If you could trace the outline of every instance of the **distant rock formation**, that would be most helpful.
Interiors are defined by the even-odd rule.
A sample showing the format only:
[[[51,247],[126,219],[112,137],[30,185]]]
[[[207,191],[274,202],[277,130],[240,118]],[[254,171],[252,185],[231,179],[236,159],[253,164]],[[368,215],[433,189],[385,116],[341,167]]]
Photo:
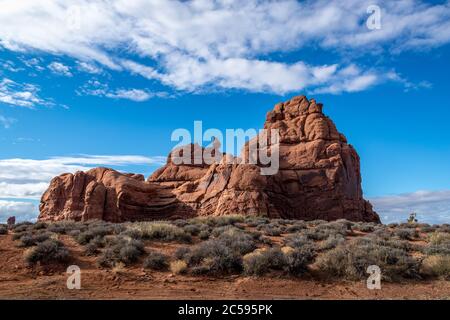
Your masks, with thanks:
[[[277,104],[267,115],[264,129],[277,129],[279,133],[279,172],[273,175],[261,175],[261,165],[226,161],[230,156],[222,156],[220,161],[208,165],[202,161],[197,164],[175,164],[173,160],[174,150],[168,157],[167,164],[155,172],[145,181],[143,175],[123,174],[111,169],[99,168],[73,174],[64,174],[53,179],[48,190],[42,195],[39,220],[45,221],[71,219],[77,220],[101,219],[113,222],[181,218],[197,216],[239,214],[309,220],[317,219],[332,220],[343,218],[355,221],[380,222],[379,217],[372,209],[371,204],[363,199],[361,181],[359,157],[354,149],[337,129],[332,121],[322,113],[322,105],[299,95],[286,102]],[[204,149],[197,145],[190,145],[193,154]],[[253,140],[245,146],[243,154],[248,153]]]

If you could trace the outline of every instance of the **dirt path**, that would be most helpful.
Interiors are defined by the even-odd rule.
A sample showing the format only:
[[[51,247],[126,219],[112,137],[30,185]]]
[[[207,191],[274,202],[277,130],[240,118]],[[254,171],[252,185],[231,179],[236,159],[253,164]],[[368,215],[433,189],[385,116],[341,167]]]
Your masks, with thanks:
[[[302,279],[284,278],[277,276],[254,277],[233,276],[221,278],[183,276],[173,275],[168,272],[145,271],[139,267],[128,268],[120,273],[98,269],[93,258],[83,256],[81,247],[68,237],[61,238],[76,259],[70,263],[79,265],[82,271],[82,290],[69,290],[66,286],[67,275],[64,267],[51,270],[33,269],[27,268],[23,260],[24,248],[17,248],[10,235],[0,237],[0,299],[7,299],[450,299],[450,282],[446,281],[392,283],[382,283],[382,290],[368,290],[363,282],[324,282]]]

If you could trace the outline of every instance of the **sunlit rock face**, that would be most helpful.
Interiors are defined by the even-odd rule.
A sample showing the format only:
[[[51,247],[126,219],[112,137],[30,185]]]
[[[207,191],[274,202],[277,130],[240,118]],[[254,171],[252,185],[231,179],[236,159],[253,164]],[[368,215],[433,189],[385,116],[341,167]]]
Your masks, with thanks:
[[[380,221],[369,202],[365,201],[362,194],[359,156],[343,135],[338,132],[332,120],[323,114],[322,105],[301,95],[278,105],[267,113],[264,129],[275,130],[279,133],[279,167],[274,175],[261,175],[262,165],[245,163],[229,155],[221,155],[216,162],[209,164],[202,161],[193,161],[189,164],[178,164],[173,160],[175,152],[179,156],[179,150],[174,150],[168,157],[167,164],[156,171],[146,181],[142,175],[124,174],[111,169],[99,168],[73,174],[63,174],[53,179],[48,190],[42,195],[39,220],[49,221],[70,219],[79,220],[101,219],[114,222],[182,218],[197,216],[234,214],[259,215],[277,218],[312,220],[316,219],[333,220],[344,218],[349,220],[376,222]],[[241,155],[246,160],[255,149],[251,148],[257,137],[247,143]],[[205,152],[199,145],[189,145],[192,155]],[[272,153],[274,146],[270,145],[264,147]]]

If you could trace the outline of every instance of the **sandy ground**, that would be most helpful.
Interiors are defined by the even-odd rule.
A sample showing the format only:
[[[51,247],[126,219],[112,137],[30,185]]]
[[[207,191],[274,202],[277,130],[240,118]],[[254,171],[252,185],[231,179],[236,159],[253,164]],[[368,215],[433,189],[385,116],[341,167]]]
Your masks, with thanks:
[[[17,248],[10,235],[0,236],[0,299],[450,299],[450,281],[410,281],[403,283],[382,283],[382,290],[368,290],[364,282],[328,282],[306,279],[284,278],[277,275],[254,278],[241,276],[233,276],[218,278],[195,276],[173,275],[169,272],[144,271],[141,267],[127,268],[120,272],[99,269],[95,264],[95,258],[86,257],[81,254],[81,247],[68,237],[62,239],[75,258],[70,264],[78,265],[81,269],[81,290],[67,290],[66,282],[69,275],[65,271],[65,266],[44,270],[40,267],[29,269],[23,261],[24,248]],[[176,249],[167,243],[167,252]]]

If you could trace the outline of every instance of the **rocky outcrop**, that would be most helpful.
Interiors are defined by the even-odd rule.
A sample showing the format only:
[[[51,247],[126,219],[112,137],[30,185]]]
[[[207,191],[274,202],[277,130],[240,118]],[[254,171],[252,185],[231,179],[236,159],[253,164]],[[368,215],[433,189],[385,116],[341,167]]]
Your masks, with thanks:
[[[174,150],[168,157],[167,164],[156,171],[145,181],[142,175],[123,174],[111,169],[99,168],[88,171],[62,175],[53,179],[49,188],[42,197],[39,220],[55,220],[70,219],[79,220],[100,219],[117,222],[122,221],[147,220],[212,215],[240,214],[310,220],[315,219],[331,220],[345,218],[350,220],[379,222],[379,218],[362,194],[359,158],[355,150],[337,130],[333,122],[322,113],[322,105],[303,96],[278,104],[268,114],[263,128],[279,130],[279,171],[273,175],[261,175],[261,164],[244,164],[237,158],[221,154],[219,160],[211,164],[198,161],[187,164],[176,164],[173,160],[174,154],[180,155],[180,150]],[[199,145],[189,145],[192,155],[205,152]],[[249,156],[251,143],[257,143],[256,138],[245,145],[243,155]]]

